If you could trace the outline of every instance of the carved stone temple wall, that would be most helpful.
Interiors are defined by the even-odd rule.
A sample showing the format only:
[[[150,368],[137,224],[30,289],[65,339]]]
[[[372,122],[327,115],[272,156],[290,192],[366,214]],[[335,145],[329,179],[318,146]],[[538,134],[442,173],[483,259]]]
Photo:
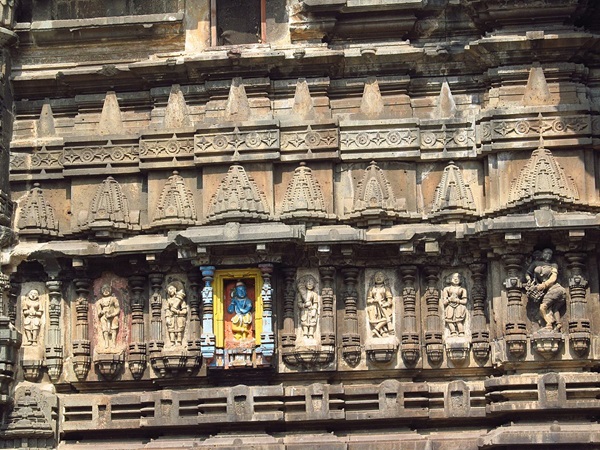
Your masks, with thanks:
[[[0,448],[115,448],[148,449],[190,448],[475,450],[480,449],[600,449],[600,4],[591,0],[222,0],[0,1],[0,426]]]

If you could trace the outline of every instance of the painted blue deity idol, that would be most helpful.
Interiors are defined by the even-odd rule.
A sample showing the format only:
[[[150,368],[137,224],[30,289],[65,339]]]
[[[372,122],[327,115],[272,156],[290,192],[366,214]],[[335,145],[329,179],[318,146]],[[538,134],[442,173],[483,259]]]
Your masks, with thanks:
[[[237,281],[235,288],[231,292],[231,301],[227,310],[230,313],[235,315],[231,318],[232,330],[235,339],[240,340],[249,338],[251,333],[252,317],[252,302],[250,298],[248,298],[245,284],[241,281]]]

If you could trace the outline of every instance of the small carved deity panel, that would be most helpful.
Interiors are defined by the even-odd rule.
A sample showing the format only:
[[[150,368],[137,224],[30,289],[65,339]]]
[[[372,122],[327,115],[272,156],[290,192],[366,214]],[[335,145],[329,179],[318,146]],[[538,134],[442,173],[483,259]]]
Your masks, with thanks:
[[[394,308],[393,295],[388,281],[383,272],[376,272],[371,279],[366,298],[367,307],[366,308],[367,318],[372,337],[378,338],[392,336],[395,334],[394,325]]]
[[[532,256],[532,261],[526,271],[526,281],[525,288],[528,298],[532,301],[539,304],[539,312],[545,323],[545,328],[549,330],[561,331],[561,311],[566,302],[566,289],[558,283],[559,268],[557,263],[553,262],[553,252],[549,247],[541,251],[535,251]]]
[[[254,291],[253,287],[249,290],[245,281],[241,280],[237,280],[228,284],[226,288],[227,301],[225,319],[226,319],[225,328],[226,341],[232,341],[239,346],[246,342],[254,339],[254,301],[250,296]]]
[[[306,275],[297,280],[297,293],[296,304],[298,312],[298,316],[300,327],[302,331],[302,336],[306,339],[314,340],[320,315],[320,304],[318,290],[318,285],[316,279],[311,275]]]
[[[447,285],[442,291],[441,296],[441,303],[444,310],[444,321],[447,329],[449,330],[450,336],[465,336],[465,324],[467,317],[467,306],[468,298],[466,289],[463,287],[464,283],[462,275],[458,273],[453,273],[446,279]]]
[[[164,304],[164,311],[165,323],[169,340],[172,346],[183,345],[183,339],[187,322],[188,310],[188,306],[185,300],[186,296],[184,288],[180,282],[172,282],[167,287],[167,295]]]
[[[116,343],[120,325],[119,322],[119,317],[121,310],[119,300],[113,294],[111,286],[106,284],[101,287],[101,294],[96,303],[97,314],[100,324],[100,330],[102,334],[102,340],[105,351],[112,351],[116,350]]]
[[[39,292],[35,289],[31,289],[22,302],[23,324],[23,329],[25,337],[24,345],[29,346],[38,344],[40,331],[42,324],[43,310]]]

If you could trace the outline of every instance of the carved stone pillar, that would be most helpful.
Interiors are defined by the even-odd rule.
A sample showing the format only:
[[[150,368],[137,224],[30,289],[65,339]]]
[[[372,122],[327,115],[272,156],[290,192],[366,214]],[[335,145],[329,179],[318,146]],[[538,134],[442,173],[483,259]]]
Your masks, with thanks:
[[[580,356],[584,356],[589,351],[590,341],[590,320],[588,316],[587,305],[587,290],[588,282],[584,275],[584,271],[586,256],[584,253],[580,253],[572,252],[565,255],[570,273],[569,284],[570,301],[569,302],[569,330],[570,342],[574,352]]]
[[[283,331],[281,336],[282,352],[282,357],[284,362],[289,365],[295,365],[297,362],[294,355],[296,338],[296,333],[294,319],[294,310],[295,290],[294,286],[295,282],[296,272],[296,268],[283,268],[284,280],[283,318]]]
[[[4,303],[4,313],[9,317],[10,321],[13,325],[16,323],[17,303],[18,297],[21,290],[21,280],[14,276],[10,276],[10,284],[8,293],[8,297]]]
[[[88,316],[89,306],[89,293],[91,280],[87,278],[79,278],[74,280],[77,297],[74,307],[76,314],[75,335],[72,343],[73,353],[73,368],[76,376],[79,381],[84,381],[88,375],[91,363]]]
[[[344,360],[352,367],[356,366],[359,362],[361,357],[361,347],[360,336],[358,332],[358,322],[357,309],[358,293],[356,287],[358,273],[358,269],[354,268],[346,268],[342,270],[345,285],[344,300],[345,309],[344,320],[344,331],[342,335],[342,352]]]
[[[263,285],[261,291],[261,296],[263,303],[262,323],[263,325],[261,336],[261,345],[260,352],[262,355],[263,361],[263,365],[270,365],[272,357],[274,353],[274,334],[272,317],[273,313],[273,300],[272,302],[273,291],[271,283],[271,279],[273,271],[273,264],[269,263],[262,263],[259,266],[263,280]]]
[[[477,360],[484,361],[488,359],[490,347],[489,338],[489,331],[485,315],[486,283],[485,277],[486,275],[486,265],[482,263],[474,263],[469,266],[472,274],[473,284],[471,292],[471,296],[473,304],[473,312],[471,325],[472,331],[471,330],[473,354]]]
[[[425,337],[426,351],[429,361],[433,364],[440,364],[443,358],[443,345],[442,341],[443,327],[440,315],[439,301],[440,297],[440,292],[437,285],[439,279],[437,267],[426,267],[425,271],[426,289],[423,297],[426,305],[427,311],[425,327]]]
[[[14,381],[15,367],[18,349],[21,344],[22,336],[14,326],[14,322],[4,313],[0,313],[0,405],[4,405],[10,402],[9,394],[11,385]],[[9,277],[0,272],[0,303],[5,305],[6,299],[6,292],[10,289]]]
[[[204,283],[204,286],[202,290],[202,324],[201,347],[202,356],[208,365],[215,357],[215,349],[216,345],[213,322],[213,289],[212,284],[215,268],[214,266],[200,266],[200,269]]]
[[[508,254],[503,256],[503,261],[507,275],[504,285],[506,290],[507,300],[507,309],[505,327],[505,338],[509,354],[515,357],[525,356],[527,339],[526,333],[525,310],[525,305],[523,301],[522,280],[521,273],[523,260],[523,256],[519,254]]]
[[[150,335],[149,350],[151,363],[154,370],[162,376],[166,373],[161,353],[164,347],[164,343],[162,327],[162,318],[161,313],[163,301],[161,293],[162,285],[164,278],[164,274],[160,273],[151,273],[149,276],[151,286],[152,294],[150,298]]]
[[[321,266],[319,269],[322,285],[321,293],[322,305],[321,328],[321,351],[318,360],[319,364],[328,364],[332,362],[335,354],[335,338],[334,315],[334,298],[333,279],[336,268],[329,266]]]
[[[189,298],[190,319],[189,324],[189,332],[187,344],[188,356],[186,366],[187,371],[191,372],[201,365],[202,361],[201,342],[201,333],[200,302],[198,294],[199,288],[201,284],[201,275],[195,270],[187,275],[190,283]]]
[[[61,290],[62,282],[58,280],[51,280],[46,282],[49,293],[49,325],[46,337],[46,365],[50,379],[54,382],[58,381],[62,372],[63,364],[63,346],[61,336],[61,325],[60,327],[62,300],[62,294]]]
[[[134,379],[138,380],[143,376],[147,363],[147,347],[145,341],[144,314],[144,292],[146,284],[146,276],[135,275],[128,278],[131,294],[131,339],[129,347],[128,367]]]
[[[415,281],[417,267],[412,266],[402,266],[400,269],[403,285],[402,298],[403,298],[402,335],[401,337],[402,343],[401,351],[402,357],[407,365],[414,364],[419,359],[420,349],[419,335],[417,329],[416,304],[416,294]]]

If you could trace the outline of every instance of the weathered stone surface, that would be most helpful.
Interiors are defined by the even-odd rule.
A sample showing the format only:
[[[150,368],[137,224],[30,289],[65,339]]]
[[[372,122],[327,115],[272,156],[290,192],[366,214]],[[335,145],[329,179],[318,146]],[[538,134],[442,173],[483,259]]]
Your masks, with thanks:
[[[475,450],[481,448],[596,448],[600,358],[598,150],[600,143],[599,7],[585,0],[450,0],[317,0],[231,1],[225,15],[221,2],[160,0],[96,1],[2,1],[0,42],[0,251],[0,448],[195,448]],[[245,42],[232,45],[232,33]]]

